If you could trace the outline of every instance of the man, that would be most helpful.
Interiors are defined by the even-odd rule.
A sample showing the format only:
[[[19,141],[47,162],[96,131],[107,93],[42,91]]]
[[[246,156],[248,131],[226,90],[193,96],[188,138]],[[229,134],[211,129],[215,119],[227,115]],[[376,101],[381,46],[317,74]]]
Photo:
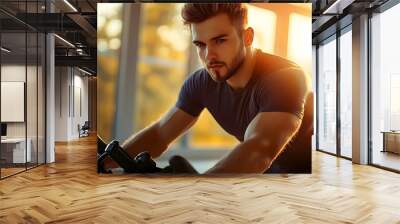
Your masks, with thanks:
[[[192,36],[192,41],[195,46],[204,68],[197,70],[186,80],[181,89],[176,105],[167,112],[161,119],[127,139],[121,146],[133,157],[145,149],[154,157],[158,157],[167,149],[169,144],[193,125],[204,108],[208,109],[220,125],[229,133],[236,137],[241,142],[226,156],[205,174],[226,173],[301,172],[310,173],[311,156],[310,133],[310,125],[304,125],[304,106],[309,92],[305,75],[297,65],[289,61],[279,57],[267,54],[252,48],[254,31],[251,27],[247,27],[247,10],[244,4],[236,3],[205,4],[187,3],[182,10],[182,16],[185,24],[189,26]],[[311,118],[307,121],[311,125]],[[287,156],[284,152],[288,151]]]

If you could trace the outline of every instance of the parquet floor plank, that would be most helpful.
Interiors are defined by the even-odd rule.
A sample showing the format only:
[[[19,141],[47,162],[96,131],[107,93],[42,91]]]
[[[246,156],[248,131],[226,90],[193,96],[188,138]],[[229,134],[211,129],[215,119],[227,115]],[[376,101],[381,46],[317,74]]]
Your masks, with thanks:
[[[197,176],[123,175],[98,175],[95,170],[96,146],[94,136],[71,142],[56,145],[56,163],[42,166],[0,181],[0,223],[174,223],[375,223],[400,223],[400,175],[372,167],[353,164],[351,162],[318,152],[313,152],[313,175],[251,175]]]

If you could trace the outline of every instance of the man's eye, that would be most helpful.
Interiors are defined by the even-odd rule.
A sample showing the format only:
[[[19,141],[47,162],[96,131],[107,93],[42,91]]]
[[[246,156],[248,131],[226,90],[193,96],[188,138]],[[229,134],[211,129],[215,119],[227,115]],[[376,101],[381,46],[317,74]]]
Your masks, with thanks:
[[[225,42],[225,39],[217,39],[216,42],[217,44],[221,44],[221,43]]]

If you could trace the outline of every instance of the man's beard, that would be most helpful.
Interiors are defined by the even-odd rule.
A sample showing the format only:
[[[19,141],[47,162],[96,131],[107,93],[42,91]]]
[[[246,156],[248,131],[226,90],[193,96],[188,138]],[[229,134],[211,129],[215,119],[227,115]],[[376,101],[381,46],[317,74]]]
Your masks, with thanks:
[[[219,71],[214,70],[214,72],[209,71],[210,74],[212,78],[215,82],[223,82],[227,80],[233,76],[241,66],[243,63],[245,59],[245,55],[244,54],[245,50],[243,50],[243,44],[240,45],[238,52],[232,61],[232,62],[231,66],[227,67],[229,66],[224,62],[216,61],[210,63],[211,67],[213,65],[223,65],[227,70],[225,76],[221,76]]]

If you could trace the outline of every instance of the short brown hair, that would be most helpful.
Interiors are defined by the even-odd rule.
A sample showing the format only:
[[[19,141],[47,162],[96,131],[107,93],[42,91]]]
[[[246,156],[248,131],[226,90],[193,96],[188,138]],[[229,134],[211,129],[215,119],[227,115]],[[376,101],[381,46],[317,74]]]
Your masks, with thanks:
[[[189,25],[193,23],[199,23],[204,21],[218,14],[222,13],[226,13],[233,25],[240,29],[247,24],[247,7],[242,3],[185,3],[182,9],[181,14],[185,25]]]

